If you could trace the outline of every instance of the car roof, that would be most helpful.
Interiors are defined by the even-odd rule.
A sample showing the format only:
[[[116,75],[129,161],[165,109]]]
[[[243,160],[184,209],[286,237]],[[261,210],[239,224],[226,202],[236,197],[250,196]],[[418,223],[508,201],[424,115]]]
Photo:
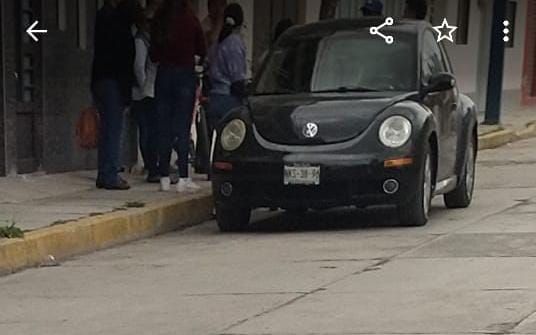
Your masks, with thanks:
[[[384,23],[386,18],[378,17],[372,18],[350,19],[342,19],[326,20],[290,28],[282,37],[283,39],[297,37],[301,37],[309,35],[322,35],[327,36],[342,31],[349,31],[362,29],[380,25]],[[431,27],[429,23],[425,21],[398,19],[394,19],[394,26],[386,26],[382,29],[386,32],[394,32],[419,35],[418,34],[428,27]]]

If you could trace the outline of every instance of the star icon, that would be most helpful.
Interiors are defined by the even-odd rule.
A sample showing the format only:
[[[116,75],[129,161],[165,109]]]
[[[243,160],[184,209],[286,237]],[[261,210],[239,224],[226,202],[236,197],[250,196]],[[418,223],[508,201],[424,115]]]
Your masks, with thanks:
[[[434,26],[433,29],[439,34],[438,39],[438,43],[445,39],[451,42],[452,43],[454,43],[453,34],[458,28],[457,26],[450,26],[446,18],[443,21],[441,26]],[[447,31],[449,32],[444,32]]]

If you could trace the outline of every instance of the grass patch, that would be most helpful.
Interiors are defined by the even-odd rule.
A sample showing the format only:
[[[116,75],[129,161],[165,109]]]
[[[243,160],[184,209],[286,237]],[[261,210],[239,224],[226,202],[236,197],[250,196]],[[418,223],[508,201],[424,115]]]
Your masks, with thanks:
[[[24,237],[24,233],[20,228],[16,227],[16,223],[12,221],[11,225],[4,226],[0,226],[0,238],[10,238],[8,239],[17,238],[22,238]]]
[[[130,202],[125,203],[124,207],[129,208],[143,208],[147,205],[144,202],[134,201]]]

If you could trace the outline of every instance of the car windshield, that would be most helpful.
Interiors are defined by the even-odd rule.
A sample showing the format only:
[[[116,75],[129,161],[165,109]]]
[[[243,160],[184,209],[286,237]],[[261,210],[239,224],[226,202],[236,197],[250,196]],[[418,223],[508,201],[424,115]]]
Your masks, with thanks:
[[[417,61],[415,39],[412,35],[399,33],[394,36],[395,42],[389,46],[384,40],[365,31],[340,32],[329,36],[316,36],[288,38],[278,45],[271,54],[260,76],[254,93],[259,95],[280,94],[288,94],[312,92],[335,92],[412,91],[416,89],[417,75]]]

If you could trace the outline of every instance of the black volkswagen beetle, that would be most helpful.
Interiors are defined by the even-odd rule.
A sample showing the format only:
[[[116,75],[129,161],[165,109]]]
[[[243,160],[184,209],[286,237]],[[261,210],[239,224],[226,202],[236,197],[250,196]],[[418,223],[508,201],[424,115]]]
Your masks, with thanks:
[[[222,231],[238,231],[248,226],[252,209],[266,207],[297,211],[345,206],[395,205],[401,222],[405,226],[421,226],[427,224],[432,197],[442,194],[447,208],[464,208],[469,206],[473,195],[477,146],[477,120],[474,103],[466,96],[460,93],[445,49],[428,23],[415,21],[401,21],[381,31],[394,38],[394,43],[388,45],[382,38],[369,34],[369,28],[383,23],[380,19],[338,20],[307,25],[291,29],[281,37],[262,67],[246,106],[230,112],[220,125],[213,155],[213,190],[219,226]]]

